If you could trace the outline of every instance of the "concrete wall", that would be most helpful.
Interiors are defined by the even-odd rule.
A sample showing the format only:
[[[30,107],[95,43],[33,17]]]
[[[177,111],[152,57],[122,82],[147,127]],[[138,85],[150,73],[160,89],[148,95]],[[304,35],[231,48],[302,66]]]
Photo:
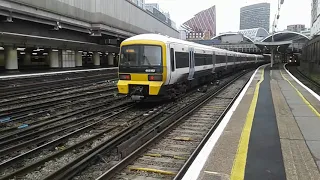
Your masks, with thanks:
[[[13,3],[19,3],[30,6],[34,7],[57,14],[95,24],[101,24],[138,34],[151,32],[164,34],[173,37],[179,38],[179,32],[161,22],[156,19],[140,8],[132,4],[125,0],[0,0],[0,4],[5,1]],[[11,6],[12,10],[24,11],[24,8],[19,6]],[[34,11],[35,15],[37,14],[36,8]],[[64,18],[59,19],[64,21]]]

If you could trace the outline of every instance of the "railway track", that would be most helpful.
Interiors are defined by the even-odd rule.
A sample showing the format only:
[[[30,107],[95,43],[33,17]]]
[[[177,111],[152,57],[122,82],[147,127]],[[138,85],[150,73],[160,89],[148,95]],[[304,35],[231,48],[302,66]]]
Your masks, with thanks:
[[[109,94],[85,98],[80,100],[63,104],[46,109],[20,116],[13,118],[9,122],[1,124],[0,133],[0,137],[4,136],[5,134],[10,133],[21,130],[21,126],[26,126],[23,128],[28,128],[41,123],[45,121],[50,121],[51,119],[62,118],[66,118],[71,114],[77,114],[92,110],[93,109],[99,108],[104,106],[104,104],[112,100],[114,101],[117,100],[112,93],[107,93]]]
[[[43,99],[50,98],[54,97],[59,94],[66,94],[68,93],[80,91],[85,88],[88,89],[92,88],[94,86],[98,86],[94,88],[99,88],[99,86],[105,86],[106,84],[110,84],[118,81],[118,79],[110,79],[108,80],[104,79],[100,81],[94,81],[88,84],[83,84],[78,86],[74,86],[62,88],[46,91],[41,92],[37,93],[30,94],[22,96],[16,96],[12,98],[4,98],[0,100],[0,109],[4,107],[2,106],[8,106],[12,104],[14,104],[26,102],[30,100],[31,99],[35,100],[39,100]]]
[[[39,102],[44,102],[49,101],[53,102],[57,100],[54,99],[58,99],[61,100],[61,98],[66,97],[72,97],[82,96],[83,94],[96,93],[103,93],[107,88],[107,91],[112,90],[116,90],[115,84],[108,84],[104,83],[106,84],[98,85],[94,86],[92,85],[88,87],[79,87],[76,89],[68,89],[62,90],[59,92],[52,93],[49,95],[44,95],[20,98],[12,101],[0,103],[0,109],[3,110],[8,110],[12,111],[15,107],[16,109],[20,108],[24,108],[26,106],[35,105],[39,105],[38,101]],[[33,102],[37,100],[37,103]]]
[[[0,102],[0,119],[1,123],[6,123],[5,126],[12,124],[12,122],[18,122],[22,120],[41,115],[54,112],[55,110],[63,107],[68,109],[68,106],[74,105],[85,100],[89,101],[92,99],[104,98],[113,97],[116,93],[115,81],[111,81],[98,84],[91,84],[91,86],[77,87],[77,89],[63,89],[59,91],[50,93],[52,95],[42,96],[34,96],[26,98],[18,99],[13,101],[7,102]]]
[[[0,164],[0,170],[5,173],[10,172],[10,168],[6,170],[2,169],[10,165],[15,164],[15,168],[19,169],[11,175],[12,176],[34,168],[38,165],[44,164],[51,161],[60,161],[56,158],[62,157],[64,160],[62,165],[68,163],[67,158],[70,162],[71,155],[74,159],[83,153],[97,146],[102,142],[108,140],[111,136],[120,131],[132,123],[139,121],[145,116],[146,111],[133,108],[133,104],[127,103],[122,102],[124,106],[120,110],[119,108],[114,112],[99,118],[95,122],[93,121],[88,125],[82,128],[77,128],[77,130],[71,133],[60,138],[45,144],[41,148],[40,146],[31,151],[27,152],[20,156],[16,156],[10,160]],[[41,156],[40,161],[38,158],[28,159],[28,156],[33,155],[41,150]],[[48,146],[53,147],[58,146],[53,152],[49,150]],[[28,179],[28,177],[34,175],[33,173],[27,175],[22,179]],[[19,168],[18,166],[25,163],[25,167]],[[41,168],[44,170],[44,175],[50,173],[50,171],[45,173],[45,169]],[[34,177],[30,179],[39,179],[39,177]],[[87,130],[92,129],[91,132]],[[77,135],[81,135],[78,138]],[[63,146],[63,149],[59,148]],[[22,163],[22,158],[24,160]],[[17,161],[19,162],[17,165]]]
[[[108,69],[110,70],[91,71],[77,72],[73,72],[60,74],[56,74],[42,75],[29,77],[29,76],[22,77],[8,78],[4,79],[0,79],[0,89],[4,87],[16,87],[28,84],[32,84],[36,82],[39,83],[44,82],[53,81],[61,79],[65,79],[65,80],[69,79],[78,78],[83,78],[85,77],[98,75],[102,76],[106,74],[110,74],[114,73],[115,74],[117,73],[117,69],[112,70]]]
[[[122,161],[126,159],[137,149],[145,143],[164,130],[177,118],[177,114],[181,116],[189,112],[191,106],[203,99],[211,93],[222,90],[220,86],[212,85],[208,87],[209,93],[205,93],[205,91],[195,91],[181,97],[178,101],[165,104],[153,104],[152,108],[149,104],[141,109],[142,104],[137,105],[129,103],[119,99],[120,106],[112,106],[100,111],[92,111],[92,112],[84,110],[84,114],[77,117],[73,113],[67,112],[63,115],[51,120],[44,121],[29,128],[11,132],[6,135],[0,137],[1,156],[0,173],[0,179],[90,179],[97,178],[107,170],[120,171],[117,168]],[[223,80],[219,83],[224,85],[240,74],[236,74]],[[198,122],[193,122],[195,128]],[[203,123],[210,123],[203,119]],[[211,124],[204,124],[207,126]]]
[[[61,105],[65,107],[71,104],[67,104],[74,101],[78,101],[78,98],[84,98],[84,99],[91,95],[93,99],[100,98],[98,97],[102,98],[105,97],[110,98],[114,97],[115,93],[114,88],[110,89],[107,89],[100,92],[85,93],[78,95],[71,96],[65,97],[60,97],[49,101],[33,103],[34,104],[24,107],[16,107],[16,108],[3,111],[1,112],[4,112],[1,116],[4,121],[3,123],[2,121],[2,126],[6,125],[6,127],[17,127],[24,128],[29,126],[30,124],[23,123],[22,125],[25,124],[24,127],[17,126],[22,123],[17,121],[23,121],[23,119],[27,118],[27,120],[35,121],[33,120],[35,119],[31,119],[32,116],[44,114],[45,115],[50,111],[54,109],[59,108],[61,109]],[[6,124],[5,123],[4,125],[5,122],[10,122]],[[42,118],[41,121],[43,120]]]
[[[98,83],[109,79],[113,79],[117,77],[117,73],[102,73],[100,74],[96,74],[92,75],[88,74],[87,77],[84,73],[83,77],[76,77],[72,78],[67,76],[61,77],[62,76],[55,77],[57,76],[50,76],[52,80],[37,82],[39,81],[33,81],[31,78],[30,82],[27,81],[26,83],[17,85],[13,83],[17,80],[13,80],[11,81],[5,80],[9,82],[3,82],[4,80],[0,80],[0,83],[3,84],[3,87],[0,87],[0,96],[4,98],[1,99],[10,99],[14,98],[18,96],[26,96],[30,94],[34,94],[43,92],[44,91],[50,91],[63,88],[81,86],[85,85],[89,85],[93,83]],[[54,77],[58,78],[56,79],[52,78]]]
[[[106,114],[110,114],[113,109],[121,107],[127,102],[122,100],[124,98],[120,98],[116,100],[112,100],[97,105],[91,109],[86,109],[76,112],[66,114],[66,115],[55,118],[50,119],[43,122],[22,130],[7,134],[0,137],[0,154],[4,155],[7,153],[12,153],[16,151],[21,150],[21,148],[26,148],[31,145],[36,143],[40,143],[49,139],[53,139],[62,133],[70,132],[87,125],[95,121],[100,117]]]
[[[99,145],[91,149],[82,150],[78,153],[76,158],[69,161],[67,156],[63,158],[60,162],[64,161],[68,162],[61,167],[56,169],[52,172],[46,173],[45,168],[38,169],[36,172],[28,170],[20,174],[17,177],[24,179],[68,179],[72,178],[77,179],[82,178],[89,179],[98,177],[102,172],[96,173],[92,169],[99,167],[110,168],[131,152],[138,147],[132,146],[132,142],[134,142],[141,137],[141,132],[149,131],[162,124],[165,129],[165,125],[161,123],[168,122],[167,119],[175,115],[175,112],[185,113],[186,107],[194,102],[201,97],[203,97],[204,92],[195,91],[182,98],[178,101],[154,108],[148,110],[139,116],[134,118],[136,120],[127,120],[123,121],[123,128],[116,133],[112,132],[113,136],[103,142]],[[14,174],[8,175],[3,179],[6,179],[18,175],[13,173]],[[213,86],[210,88],[217,90],[217,87]],[[47,169],[53,169],[52,165],[50,165]],[[146,136],[146,141],[151,136]],[[221,82],[229,81],[226,79]],[[229,80],[234,78],[230,76]],[[40,173],[42,177],[38,177]],[[103,161],[103,164],[98,163]],[[129,145],[131,148],[127,149]],[[116,123],[117,126],[120,123]]]
[[[320,84],[304,74],[304,73],[299,70],[298,67],[294,66],[290,66],[286,65],[286,68],[297,78],[304,84],[310,88],[311,89],[318,94],[320,94]]]
[[[191,163],[215,129],[233,103],[236,98],[250,78],[251,73],[237,78],[218,89],[214,89],[196,101],[158,125],[141,133],[140,137],[150,137],[144,142],[137,141],[133,143],[138,147],[135,151],[129,151],[132,153],[126,153],[125,157],[115,165],[109,169],[96,179],[136,179],[168,179],[181,178]],[[79,177],[76,179],[83,179]]]

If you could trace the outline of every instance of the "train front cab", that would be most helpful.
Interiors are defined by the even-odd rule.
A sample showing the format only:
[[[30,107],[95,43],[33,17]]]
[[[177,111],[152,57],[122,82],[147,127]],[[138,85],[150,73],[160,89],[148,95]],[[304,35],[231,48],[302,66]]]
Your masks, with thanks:
[[[120,49],[119,76],[119,80],[117,85],[119,94],[122,94],[131,96],[133,100],[140,100],[145,98],[149,96],[156,96],[160,94],[162,89],[163,85],[167,78],[166,57],[167,56],[165,43],[159,41],[149,40],[133,40],[129,41],[124,41],[121,45]]]

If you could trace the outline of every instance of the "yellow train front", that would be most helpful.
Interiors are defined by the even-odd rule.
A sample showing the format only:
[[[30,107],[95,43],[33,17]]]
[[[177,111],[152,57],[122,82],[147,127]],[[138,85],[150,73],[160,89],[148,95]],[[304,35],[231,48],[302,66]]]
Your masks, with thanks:
[[[134,100],[138,101],[144,99],[158,96],[165,93],[163,88],[162,88],[167,79],[166,58],[166,45],[164,42],[155,40],[146,40],[136,39],[134,37],[126,40],[122,42],[120,52],[119,70],[118,93],[130,96]]]

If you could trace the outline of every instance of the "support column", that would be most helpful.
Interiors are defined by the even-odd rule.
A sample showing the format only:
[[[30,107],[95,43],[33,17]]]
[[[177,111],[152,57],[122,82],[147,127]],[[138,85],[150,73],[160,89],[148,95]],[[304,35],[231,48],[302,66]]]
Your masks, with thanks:
[[[23,60],[23,64],[26,65],[31,65],[31,53],[29,52],[25,52],[24,59]]]
[[[18,68],[18,62],[17,53],[17,49],[11,46],[8,46],[4,48],[5,54],[5,69],[10,70],[17,70]]]
[[[118,66],[120,61],[120,55],[118,54],[116,54],[116,58],[114,60],[115,64],[114,62],[115,66]]]
[[[49,55],[50,63],[49,61],[50,68],[59,68],[59,53],[58,51],[54,51],[50,50]]]
[[[5,66],[5,62],[4,51],[0,51],[0,66]]]
[[[271,54],[271,63],[270,67],[272,68],[274,63],[274,51],[272,47]]]
[[[75,56],[76,62],[75,63],[76,67],[82,67],[82,53],[78,51],[75,52]]]
[[[93,59],[95,67],[96,66],[100,66],[100,54],[98,52],[94,52],[93,55]]]
[[[50,65],[50,54],[48,52],[48,54],[45,58],[45,63],[46,65]]]
[[[108,56],[108,66],[114,66],[114,57],[112,53],[109,53]]]

